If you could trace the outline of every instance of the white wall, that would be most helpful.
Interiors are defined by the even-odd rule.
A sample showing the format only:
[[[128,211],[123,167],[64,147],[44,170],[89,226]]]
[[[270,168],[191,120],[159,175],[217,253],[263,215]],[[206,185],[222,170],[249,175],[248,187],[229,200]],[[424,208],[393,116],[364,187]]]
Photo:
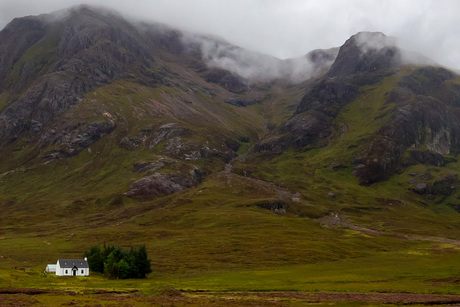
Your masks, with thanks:
[[[56,275],[61,276],[73,276],[73,272],[72,268],[61,268],[58,260],[56,268]],[[78,268],[78,270],[76,270],[76,275],[74,276],[89,276],[89,268]]]
[[[56,270],[56,275],[61,276],[73,276],[73,270],[70,268],[60,268]],[[76,271],[76,275],[74,276],[88,276],[89,274],[89,269],[87,268],[80,268]]]

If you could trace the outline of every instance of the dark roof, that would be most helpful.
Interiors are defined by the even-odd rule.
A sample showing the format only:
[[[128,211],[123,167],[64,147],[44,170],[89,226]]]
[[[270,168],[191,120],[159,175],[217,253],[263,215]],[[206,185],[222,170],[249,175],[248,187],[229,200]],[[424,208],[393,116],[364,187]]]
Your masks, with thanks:
[[[82,259],[59,259],[58,262],[61,268],[72,268],[75,266],[78,268],[89,268],[88,263],[86,260]]]

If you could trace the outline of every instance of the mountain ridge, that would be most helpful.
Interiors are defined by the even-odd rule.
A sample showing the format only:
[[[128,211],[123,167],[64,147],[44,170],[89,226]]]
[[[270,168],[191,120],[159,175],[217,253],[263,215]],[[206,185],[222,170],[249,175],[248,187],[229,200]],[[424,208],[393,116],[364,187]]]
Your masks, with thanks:
[[[16,240],[30,240],[42,259],[46,259],[46,253],[76,253],[102,241],[119,245],[144,244],[155,255],[159,272],[193,272],[209,270],[277,267],[361,257],[369,259],[377,253],[399,255],[418,244],[426,249],[426,243],[412,242],[411,236],[455,238],[460,234],[460,197],[458,193],[460,134],[460,77],[449,69],[406,62],[404,52],[382,33],[362,32],[351,37],[339,48],[315,50],[298,59],[282,60],[248,51],[226,42],[184,32],[158,24],[134,23],[85,6],[59,18],[29,17],[13,20],[0,34],[0,99],[0,210],[0,228],[7,244],[6,253],[26,262],[25,256],[12,248]],[[41,250],[37,248],[44,238],[53,238],[53,245]]]

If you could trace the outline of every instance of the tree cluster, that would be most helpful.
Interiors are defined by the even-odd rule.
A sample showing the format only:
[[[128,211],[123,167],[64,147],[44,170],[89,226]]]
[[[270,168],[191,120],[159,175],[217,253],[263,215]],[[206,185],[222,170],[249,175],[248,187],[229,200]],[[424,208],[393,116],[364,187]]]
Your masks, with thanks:
[[[145,278],[147,274],[151,273],[151,262],[147,255],[145,244],[137,249],[132,248],[128,251],[122,249],[122,248],[104,244],[102,248],[98,246],[92,246],[89,250],[85,251],[85,255],[87,258],[90,270],[97,272],[103,273],[110,278],[124,279],[131,278]]]

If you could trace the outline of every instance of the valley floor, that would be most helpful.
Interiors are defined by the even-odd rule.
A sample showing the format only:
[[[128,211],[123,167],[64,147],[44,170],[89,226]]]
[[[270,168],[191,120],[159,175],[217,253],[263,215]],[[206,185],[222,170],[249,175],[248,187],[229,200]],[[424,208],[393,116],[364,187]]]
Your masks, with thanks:
[[[459,255],[457,246],[429,241],[413,241],[396,251],[388,252],[377,252],[366,257],[349,258],[333,261],[320,261],[310,264],[267,267],[212,270],[191,269],[181,272],[154,272],[144,279],[113,280],[95,272],[88,277],[60,277],[53,274],[44,274],[42,266],[18,267],[19,263],[5,257],[0,264],[0,306],[332,306],[400,306],[404,305],[421,306],[458,306],[460,302],[460,272],[458,268]]]
[[[401,293],[348,293],[318,292],[314,293],[291,291],[273,292],[185,292],[172,288],[166,289],[153,296],[143,295],[135,291],[114,291],[98,290],[84,291],[80,293],[69,291],[11,288],[0,288],[0,306],[113,306],[150,306],[154,305],[161,306],[327,306],[335,305],[340,306],[376,306],[380,305],[389,306],[409,305],[416,306],[458,306],[460,302],[460,295],[419,294]]]

